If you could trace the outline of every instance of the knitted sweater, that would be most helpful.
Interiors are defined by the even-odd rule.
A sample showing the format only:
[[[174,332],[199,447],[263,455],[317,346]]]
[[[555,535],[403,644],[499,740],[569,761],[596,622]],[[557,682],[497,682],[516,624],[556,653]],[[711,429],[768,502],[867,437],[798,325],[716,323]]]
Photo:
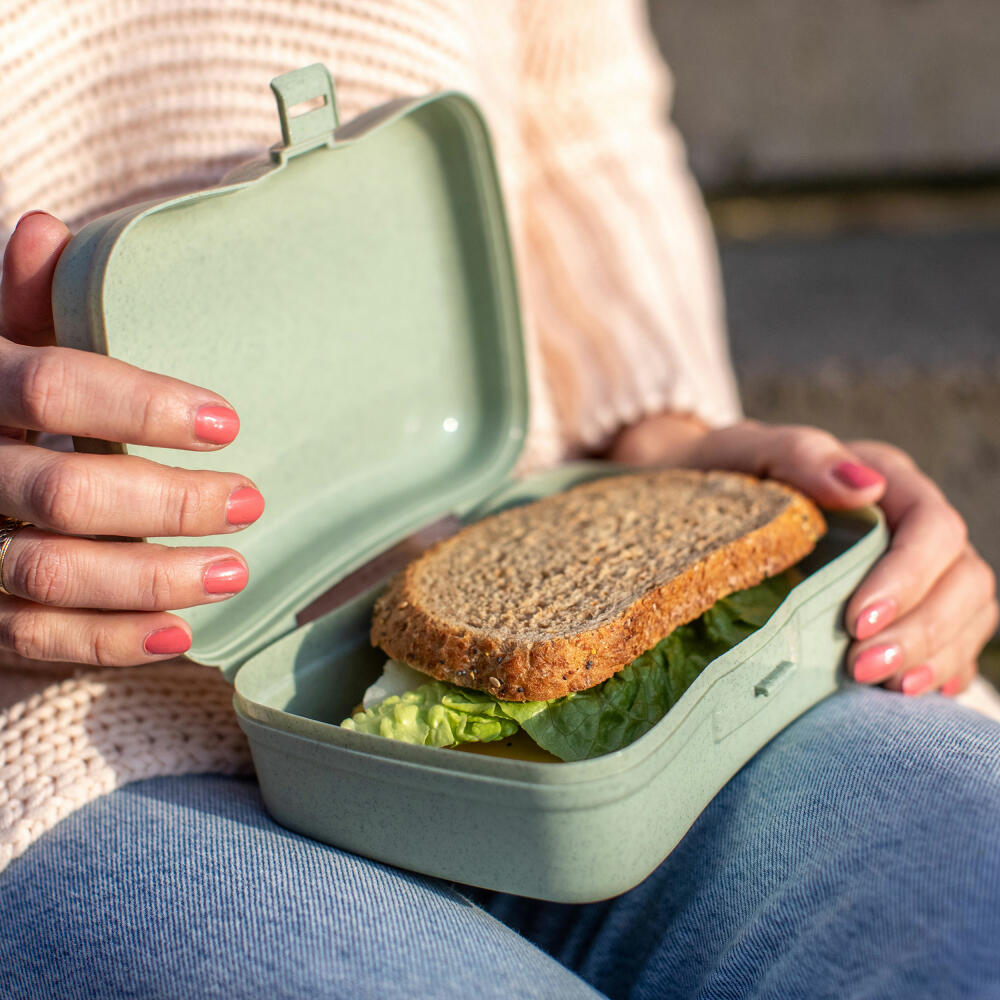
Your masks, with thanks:
[[[494,136],[509,210],[525,310],[533,415],[523,466],[537,467],[602,446],[617,429],[646,413],[667,409],[696,413],[712,425],[729,422],[740,413],[726,354],[717,272],[703,210],[685,168],[681,144],[665,117],[669,80],[649,37],[640,0],[254,0],[146,0],[13,0],[0,6],[0,233],[9,232],[23,211],[42,207],[75,226],[118,206],[207,186],[278,139],[268,79],[317,60],[332,68],[343,120],[397,96],[455,87],[473,95],[484,109]],[[232,712],[230,688],[213,669],[174,662],[124,670],[0,670],[0,731],[0,868],[66,813],[96,796],[135,778],[200,771],[248,772],[250,759]]]

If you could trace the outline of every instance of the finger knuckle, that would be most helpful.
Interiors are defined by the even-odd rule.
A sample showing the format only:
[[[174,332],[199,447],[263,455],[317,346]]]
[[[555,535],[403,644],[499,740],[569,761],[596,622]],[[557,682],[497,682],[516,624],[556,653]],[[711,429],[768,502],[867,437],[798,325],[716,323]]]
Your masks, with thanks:
[[[910,473],[918,471],[918,466],[912,455],[903,449],[889,441],[852,441],[849,447],[858,449],[869,462],[873,458],[888,472],[898,474],[902,472]]]
[[[60,429],[68,406],[69,374],[66,357],[56,348],[41,348],[31,352],[23,364],[19,385],[20,405],[26,424],[36,429]]]
[[[910,453],[891,443],[881,442],[880,453],[884,462],[891,467],[902,469],[912,472],[918,471],[919,467],[917,462]]]
[[[176,575],[169,564],[161,560],[155,560],[146,569],[142,589],[144,600],[140,606],[152,610],[165,610],[173,607],[174,603],[173,597],[176,589]]]
[[[65,457],[59,457],[49,462],[35,474],[29,488],[28,500],[35,521],[63,532],[83,531],[87,527],[88,513],[94,501],[94,484],[91,477],[84,468]]]
[[[807,466],[818,458],[838,450],[840,446],[836,438],[831,434],[820,429],[806,426],[794,425],[783,427],[778,440],[784,461],[798,467]]]
[[[160,396],[153,394],[146,394],[135,400],[134,404],[135,408],[132,421],[138,435],[144,439],[152,439],[162,434],[168,412],[168,408]]]
[[[197,534],[206,518],[206,514],[213,508],[214,494],[200,478],[192,474],[182,475],[173,473],[165,483],[163,488],[162,509],[167,512],[168,526],[175,535]]]
[[[66,554],[58,543],[43,541],[36,544],[18,563],[18,567],[22,574],[21,586],[25,595],[38,603],[60,606],[64,606],[70,603],[75,575]]]
[[[964,557],[964,563],[971,575],[973,586],[979,596],[979,601],[984,605],[989,604],[996,597],[996,576],[991,566],[973,549],[969,548]]]
[[[966,544],[968,540],[968,530],[965,520],[954,507],[947,503],[942,503],[938,519],[938,528],[941,533],[942,545],[952,552],[959,552]]]
[[[99,626],[93,630],[89,639],[89,654],[88,661],[95,665],[102,666],[115,666],[120,664],[121,658],[119,654],[118,643],[112,629]]]
[[[3,617],[0,627],[0,643],[24,659],[39,660],[49,658],[49,632],[44,623],[42,614],[32,609],[14,611]]]
[[[863,440],[851,443],[849,446],[865,453],[869,459],[874,455],[884,467],[898,470],[905,469],[916,469],[916,464],[912,457],[903,449],[892,443],[880,440]]]

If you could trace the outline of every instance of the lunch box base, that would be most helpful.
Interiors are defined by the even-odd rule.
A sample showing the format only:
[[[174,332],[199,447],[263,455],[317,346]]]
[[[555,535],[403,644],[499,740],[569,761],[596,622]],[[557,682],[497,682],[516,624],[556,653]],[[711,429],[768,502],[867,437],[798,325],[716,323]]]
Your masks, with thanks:
[[[298,832],[373,859],[451,881],[567,904],[590,902],[621,894],[646,878],[673,849],[718,790],[756,752],[799,715],[844,684],[840,663],[849,640],[840,623],[841,606],[884,545],[884,526],[876,512],[868,509],[854,514],[829,514],[829,533],[802,566],[806,575],[764,626],[708,666],[662,720],[644,736],[621,751],[574,763],[533,763],[406,744],[340,728],[381,670],[386,657],[368,641],[372,605],[380,584],[258,654],[237,675],[235,704],[250,743],[267,808],[278,821]],[[566,469],[510,487],[489,506],[500,507],[546,494],[594,474],[592,466]]]

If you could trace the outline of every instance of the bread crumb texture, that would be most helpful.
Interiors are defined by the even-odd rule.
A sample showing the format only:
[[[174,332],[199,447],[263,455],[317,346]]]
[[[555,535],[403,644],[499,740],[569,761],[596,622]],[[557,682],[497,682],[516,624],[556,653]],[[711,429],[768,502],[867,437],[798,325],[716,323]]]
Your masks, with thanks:
[[[596,685],[617,672],[680,625],[695,619],[722,597],[760,582],[804,558],[826,530],[822,515],[811,501],[787,485],[729,472],[662,470],[616,476],[583,484],[565,492],[501,512],[469,526],[425,552],[395,577],[375,605],[371,642],[431,676],[513,701],[547,700]]]

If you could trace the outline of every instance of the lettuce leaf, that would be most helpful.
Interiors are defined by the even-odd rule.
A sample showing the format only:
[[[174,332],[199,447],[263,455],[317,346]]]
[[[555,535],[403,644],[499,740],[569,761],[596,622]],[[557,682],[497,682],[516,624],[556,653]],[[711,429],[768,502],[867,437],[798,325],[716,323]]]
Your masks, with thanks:
[[[342,723],[346,728],[432,746],[450,746],[458,743],[504,739],[521,727],[539,746],[565,761],[586,759],[624,748],[653,727],[679,699],[706,666],[764,624],[792,588],[789,575],[785,573],[722,599],[697,620],[676,630],[601,685],[546,702],[505,702],[481,692],[434,680],[400,696],[393,696]]]
[[[443,682],[433,681],[401,695],[390,696],[372,708],[356,714],[341,724],[344,728],[412,743],[440,747],[472,742],[490,742],[511,736],[519,729],[517,722],[505,715],[498,700],[485,693]]]

